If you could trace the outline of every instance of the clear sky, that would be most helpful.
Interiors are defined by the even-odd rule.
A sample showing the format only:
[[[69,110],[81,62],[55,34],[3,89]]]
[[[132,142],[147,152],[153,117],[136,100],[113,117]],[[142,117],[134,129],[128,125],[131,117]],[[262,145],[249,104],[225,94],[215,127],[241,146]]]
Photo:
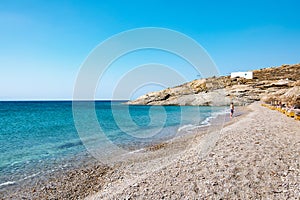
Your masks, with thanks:
[[[113,35],[129,29],[145,27],[161,27],[175,30],[183,33],[194,39],[205,48],[216,64],[221,74],[225,75],[233,71],[242,71],[285,64],[300,63],[300,17],[299,13],[300,1],[295,0],[275,1],[264,0],[260,1],[203,1],[199,0],[171,1],[156,0],[146,1],[99,0],[95,1],[31,0],[0,0],[0,100],[15,99],[71,99],[75,80],[80,66],[91,51],[101,42]],[[140,56],[139,62],[134,63],[134,65],[150,62],[159,58],[157,51],[141,55],[137,54],[135,59]],[[96,97],[107,99],[111,98],[109,85],[106,90]],[[190,73],[186,70],[188,81],[197,78],[197,74]],[[166,64],[173,66],[181,62],[175,59]],[[130,65],[130,56],[121,64]],[[115,80],[108,75],[107,82]],[[161,55],[162,61],[169,56]]]

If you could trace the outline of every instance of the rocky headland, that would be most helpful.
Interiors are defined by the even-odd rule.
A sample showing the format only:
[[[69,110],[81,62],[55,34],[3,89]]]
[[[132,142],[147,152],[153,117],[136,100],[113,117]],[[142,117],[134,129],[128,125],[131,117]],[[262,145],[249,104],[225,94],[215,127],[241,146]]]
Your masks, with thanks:
[[[228,76],[214,77],[202,79],[198,79],[172,88],[168,88],[163,90],[146,94],[132,101],[127,104],[134,105],[207,105],[222,106],[230,104],[231,101],[236,105],[247,105],[260,100],[270,103],[275,99],[278,99],[292,104],[299,103],[300,97],[300,64],[296,64],[292,65],[284,65],[277,67],[266,68],[257,70],[253,70],[253,79],[247,79],[239,77],[235,78]]]

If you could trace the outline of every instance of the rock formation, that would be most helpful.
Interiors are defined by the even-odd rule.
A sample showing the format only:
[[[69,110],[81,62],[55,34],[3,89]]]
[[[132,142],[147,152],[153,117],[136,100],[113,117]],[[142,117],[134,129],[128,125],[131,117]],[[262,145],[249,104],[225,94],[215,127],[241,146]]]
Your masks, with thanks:
[[[208,78],[196,80],[183,84],[179,86],[159,91],[146,94],[132,101],[129,101],[128,104],[133,105],[214,105],[216,106],[227,105],[231,102],[237,105],[244,105],[271,97],[282,96],[288,98],[288,95],[283,95],[294,87],[299,87],[300,83],[300,64],[296,64],[294,65],[283,65],[279,67],[267,68],[253,71],[253,79],[235,78],[230,78],[230,76],[225,76]],[[297,93],[292,97],[297,99]],[[293,89],[291,93],[297,91],[297,89]]]

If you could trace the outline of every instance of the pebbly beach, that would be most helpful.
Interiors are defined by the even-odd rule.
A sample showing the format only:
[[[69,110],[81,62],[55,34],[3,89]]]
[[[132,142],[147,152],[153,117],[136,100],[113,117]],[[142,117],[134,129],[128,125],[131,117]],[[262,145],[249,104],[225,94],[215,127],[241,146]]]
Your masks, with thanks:
[[[132,174],[121,180],[117,178],[113,181],[105,184],[99,192],[86,199],[151,199],[155,198],[176,199],[300,199],[300,123],[292,118],[288,118],[280,113],[263,107],[259,103],[255,103],[248,106],[251,110],[248,114],[233,119],[234,122],[223,128],[218,139],[213,147],[205,155],[198,153],[201,148],[201,142],[196,146],[188,150],[178,160],[173,160],[166,166],[154,172],[147,174],[142,177],[136,177]]]
[[[154,200],[158,199],[177,200],[193,199],[206,200],[258,200],[300,200],[300,62],[299,58],[300,34],[300,1],[287,0],[280,2],[258,1],[85,1],[67,0],[59,1],[15,0],[0,0],[0,64],[0,200]]]
[[[225,123],[219,120],[213,122],[212,126],[195,130],[191,133],[168,142],[145,149],[149,157],[132,156],[132,160],[118,163],[111,167],[105,166],[94,160],[83,166],[70,170],[57,172],[42,180],[38,180],[35,185],[31,184],[32,180],[28,179],[28,184],[24,184],[16,190],[2,192],[2,198],[25,199],[138,199],[164,198],[169,199],[257,199],[298,199],[300,195],[300,159],[300,122],[288,117],[276,111],[262,106],[258,102],[245,107],[238,107],[233,120],[226,114]]]

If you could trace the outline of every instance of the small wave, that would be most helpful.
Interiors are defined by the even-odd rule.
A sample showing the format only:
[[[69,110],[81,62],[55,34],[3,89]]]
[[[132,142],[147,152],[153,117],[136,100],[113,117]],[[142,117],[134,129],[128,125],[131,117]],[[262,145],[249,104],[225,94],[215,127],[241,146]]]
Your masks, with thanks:
[[[205,125],[203,126],[208,126],[210,125],[210,121],[213,119],[217,118],[218,116],[227,114],[229,113],[228,109],[224,109],[222,110],[221,110],[217,112],[212,113],[212,115],[208,117],[203,121],[202,121],[200,125],[202,126]]]
[[[225,109],[222,110],[216,113],[217,115],[221,115],[230,113],[230,109],[225,108]]]
[[[22,179],[25,180],[26,180],[26,179],[34,177],[38,175],[39,174],[41,173],[39,172],[40,173],[36,173],[25,177],[25,178]]]
[[[184,125],[178,128],[178,132],[185,131],[189,131],[193,130],[197,128],[208,126],[210,125],[210,120],[213,118],[215,118],[211,116],[206,118],[204,118],[206,119],[202,121],[199,125],[195,125],[191,124]]]
[[[138,149],[133,151],[128,152],[128,154],[140,153],[141,152],[145,151],[145,149],[144,148],[140,148],[142,149]]]
[[[212,115],[206,118],[198,125],[191,125],[193,124],[184,125],[178,128],[179,133],[181,131],[187,131],[192,130],[197,128],[202,127],[210,126],[211,124],[211,120],[216,118],[221,115],[228,114],[228,110],[226,109],[222,109],[224,110],[221,110],[217,112],[212,113]]]
[[[16,161],[12,163],[11,162],[10,166],[13,166],[17,164],[21,163],[21,161]]]
[[[200,127],[209,126],[210,124],[210,120],[214,118],[215,118],[215,116],[211,116],[209,117],[208,117],[203,121],[200,123]]]
[[[196,128],[197,128],[197,126],[190,124],[186,124],[188,125],[184,125],[178,128],[178,132],[192,130]]]
[[[16,181],[8,181],[0,184],[0,187],[3,187],[16,184],[18,182],[20,182],[27,179],[37,176],[37,175],[41,173],[39,172],[34,174],[33,174],[25,177]]]
[[[6,182],[2,183],[1,182],[0,187],[11,185],[14,185],[16,183],[13,181],[8,181]]]

